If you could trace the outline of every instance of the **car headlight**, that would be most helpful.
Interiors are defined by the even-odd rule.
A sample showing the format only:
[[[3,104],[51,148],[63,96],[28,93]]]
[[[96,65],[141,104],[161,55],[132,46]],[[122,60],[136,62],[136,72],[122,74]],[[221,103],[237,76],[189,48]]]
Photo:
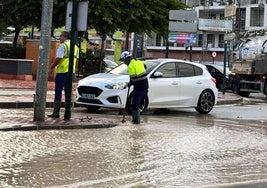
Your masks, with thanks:
[[[109,84],[105,86],[106,88],[111,89],[125,89],[128,85],[128,83],[126,82],[122,82],[124,83]]]
[[[84,79],[82,79],[78,81],[77,85],[80,85],[83,80]]]

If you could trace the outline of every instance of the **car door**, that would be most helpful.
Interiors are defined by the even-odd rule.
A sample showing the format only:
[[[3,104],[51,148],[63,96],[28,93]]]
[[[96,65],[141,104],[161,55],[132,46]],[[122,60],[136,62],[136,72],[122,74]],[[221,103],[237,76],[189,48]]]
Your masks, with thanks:
[[[178,75],[179,79],[178,78],[179,91],[178,95],[179,107],[182,107],[195,106],[202,91],[205,86],[205,82],[202,75],[204,71],[200,68],[194,65],[181,62],[177,64],[178,71]]]
[[[178,80],[176,68],[176,63],[174,62],[167,62],[158,67],[153,73],[150,77],[149,82],[149,107],[160,108],[172,107],[177,106],[178,102]]]

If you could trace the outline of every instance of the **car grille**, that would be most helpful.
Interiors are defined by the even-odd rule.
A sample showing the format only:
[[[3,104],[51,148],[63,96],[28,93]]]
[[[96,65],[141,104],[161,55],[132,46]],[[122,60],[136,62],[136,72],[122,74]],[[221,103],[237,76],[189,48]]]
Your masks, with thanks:
[[[78,88],[78,92],[80,95],[85,94],[94,94],[96,98],[97,97],[102,93],[102,90],[98,88],[94,87],[80,86]]]
[[[98,104],[103,104],[100,100],[96,99],[88,99],[80,98],[76,101],[79,102],[85,103]]]

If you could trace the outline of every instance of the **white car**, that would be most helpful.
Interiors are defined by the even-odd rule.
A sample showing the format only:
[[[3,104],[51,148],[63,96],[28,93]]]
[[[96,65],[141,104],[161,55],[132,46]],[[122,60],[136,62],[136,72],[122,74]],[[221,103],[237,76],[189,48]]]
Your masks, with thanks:
[[[142,102],[142,111],[146,109],[189,107],[195,108],[197,112],[205,114],[210,112],[215,104],[217,103],[218,91],[216,87],[216,79],[211,76],[205,65],[177,59],[151,59],[143,61],[147,67],[147,71],[149,83],[149,90],[148,95]],[[125,108],[127,113],[131,113],[130,105],[132,86],[128,95],[128,88],[129,76],[127,72],[127,65],[122,64],[108,72],[91,75],[79,81],[76,90],[77,97],[75,103],[85,105],[90,112],[97,110],[101,107],[114,108],[121,109]]]

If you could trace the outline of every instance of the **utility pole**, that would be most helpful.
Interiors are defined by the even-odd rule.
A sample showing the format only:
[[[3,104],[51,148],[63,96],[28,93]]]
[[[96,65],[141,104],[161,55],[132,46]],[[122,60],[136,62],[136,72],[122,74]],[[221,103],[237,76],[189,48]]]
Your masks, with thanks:
[[[39,121],[43,122],[45,119],[46,98],[47,90],[48,68],[48,67],[50,52],[50,42],[52,23],[53,1],[54,0],[43,0],[42,8],[41,29],[41,36],[39,48],[38,69],[37,75],[36,92],[34,96],[34,115],[33,120],[35,121]]]

